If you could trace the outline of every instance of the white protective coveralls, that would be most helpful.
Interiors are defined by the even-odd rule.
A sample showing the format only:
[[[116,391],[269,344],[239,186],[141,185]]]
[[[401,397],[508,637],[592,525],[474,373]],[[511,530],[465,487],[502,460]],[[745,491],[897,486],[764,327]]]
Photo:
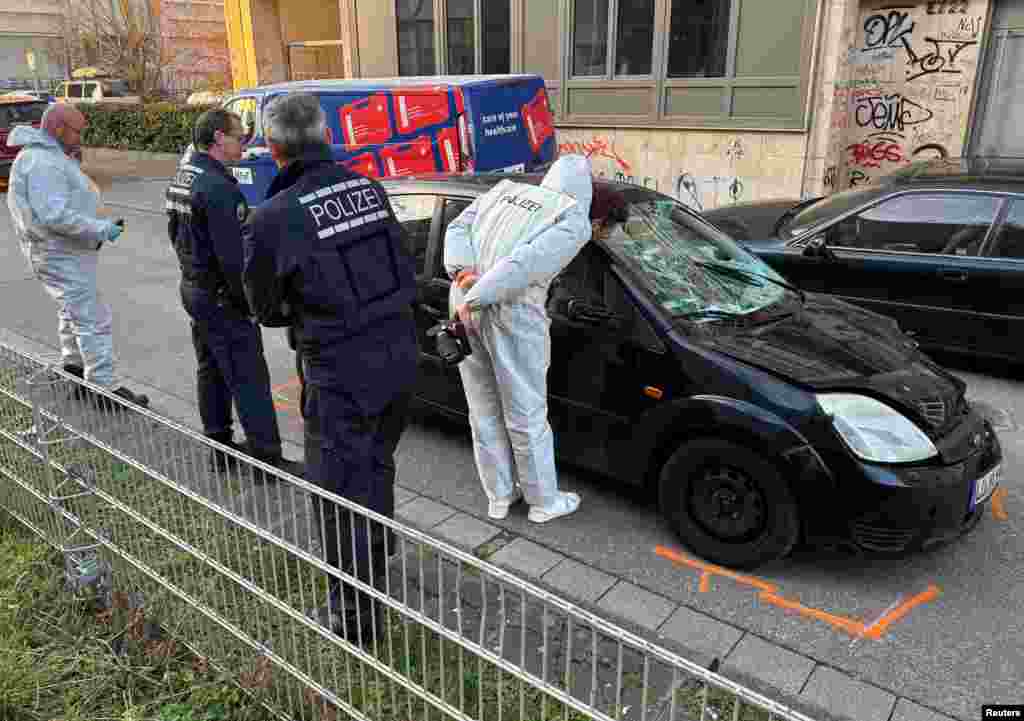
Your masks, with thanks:
[[[469,335],[472,353],[458,366],[467,397],[476,463],[484,489],[492,505],[506,504],[518,497],[513,467],[532,515],[552,507],[557,515],[559,505],[578,504],[578,496],[558,492],[552,432],[548,421],[546,383],[551,347],[546,301],[550,281],[569,264],[591,237],[589,214],[592,196],[591,163],[580,154],[559,157],[539,186],[503,181],[471,204],[447,227],[443,262],[451,278],[462,268],[474,267],[480,278],[465,294],[453,282],[449,300],[452,313],[464,301],[472,311],[477,330]]]
[[[63,364],[84,368],[85,379],[102,386],[111,387],[114,383],[114,367],[111,308],[101,300],[97,285],[98,251],[100,245],[115,233],[113,221],[97,217],[100,199],[97,189],[55,138],[45,131],[27,126],[13,128],[7,143],[11,147],[23,146],[11,168],[7,202],[21,247],[35,275],[58,305],[58,330]]]

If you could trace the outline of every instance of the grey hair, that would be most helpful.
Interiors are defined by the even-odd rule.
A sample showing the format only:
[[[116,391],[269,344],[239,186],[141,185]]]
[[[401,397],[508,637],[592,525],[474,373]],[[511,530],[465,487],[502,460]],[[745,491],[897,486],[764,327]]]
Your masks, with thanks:
[[[300,157],[306,148],[325,143],[326,115],[317,98],[313,94],[296,92],[284,95],[271,101],[263,112],[263,122],[266,140],[279,146],[285,158],[292,159]]]

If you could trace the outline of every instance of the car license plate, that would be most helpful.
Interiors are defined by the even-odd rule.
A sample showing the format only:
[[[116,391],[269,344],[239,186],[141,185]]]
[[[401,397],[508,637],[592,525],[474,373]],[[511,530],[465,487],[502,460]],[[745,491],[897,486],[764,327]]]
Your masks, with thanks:
[[[972,494],[972,499],[970,507],[973,510],[977,504],[983,502],[989,498],[1001,480],[1001,464],[998,464],[987,473],[975,481]]]

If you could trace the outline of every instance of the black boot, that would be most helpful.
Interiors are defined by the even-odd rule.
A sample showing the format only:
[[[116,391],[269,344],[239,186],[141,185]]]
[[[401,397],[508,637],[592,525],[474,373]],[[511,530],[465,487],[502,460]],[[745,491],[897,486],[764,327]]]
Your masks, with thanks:
[[[66,373],[75,377],[80,380],[84,380],[84,367],[73,364],[64,364],[61,369]],[[83,386],[76,383],[73,386],[69,397],[78,400],[84,400],[88,393],[87,389]]]
[[[300,478],[304,478],[304,464],[299,462],[288,460],[279,454],[273,455],[255,454],[254,452],[253,457],[286,473],[296,476]],[[256,482],[276,483],[277,477],[271,474],[264,473],[257,470],[255,474],[255,478]]]
[[[366,648],[371,647],[375,642],[380,643],[386,640],[385,634],[387,629],[386,618],[387,607],[378,601],[358,592],[354,593],[350,591],[346,593],[344,614],[337,595],[333,594],[329,603],[311,611],[308,615],[335,634],[354,644],[360,645]],[[358,614],[356,610],[356,596],[359,597]]]
[[[238,459],[234,456],[225,453],[217,448],[211,451],[209,462],[209,470],[216,472],[225,473],[231,471],[236,471],[238,466]],[[229,431],[224,433],[207,434],[207,437],[239,452],[245,453],[246,449],[243,445],[237,444],[232,440],[232,435]]]
[[[62,366],[62,370],[66,373],[75,376],[80,379],[84,379],[84,369],[82,366],[71,364],[66,364]]]
[[[144,408],[148,407],[149,401],[148,396],[140,393],[135,393],[126,387],[121,386],[114,390],[113,394],[127,401]]]
[[[80,400],[94,403],[99,410],[104,412],[113,413],[125,410],[125,407],[100,394],[95,393],[84,386],[80,386],[76,390],[75,396]],[[134,393],[126,387],[121,386],[109,392],[124,400],[144,408],[148,407],[149,400],[146,395]]]

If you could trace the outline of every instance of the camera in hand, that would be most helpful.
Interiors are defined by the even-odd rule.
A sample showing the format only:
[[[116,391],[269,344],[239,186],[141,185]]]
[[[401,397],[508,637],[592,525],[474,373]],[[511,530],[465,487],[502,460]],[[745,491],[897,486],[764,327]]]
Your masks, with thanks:
[[[466,329],[461,320],[453,319],[441,323],[428,330],[428,336],[435,338],[437,352],[444,363],[450,367],[456,366],[472,353]]]

